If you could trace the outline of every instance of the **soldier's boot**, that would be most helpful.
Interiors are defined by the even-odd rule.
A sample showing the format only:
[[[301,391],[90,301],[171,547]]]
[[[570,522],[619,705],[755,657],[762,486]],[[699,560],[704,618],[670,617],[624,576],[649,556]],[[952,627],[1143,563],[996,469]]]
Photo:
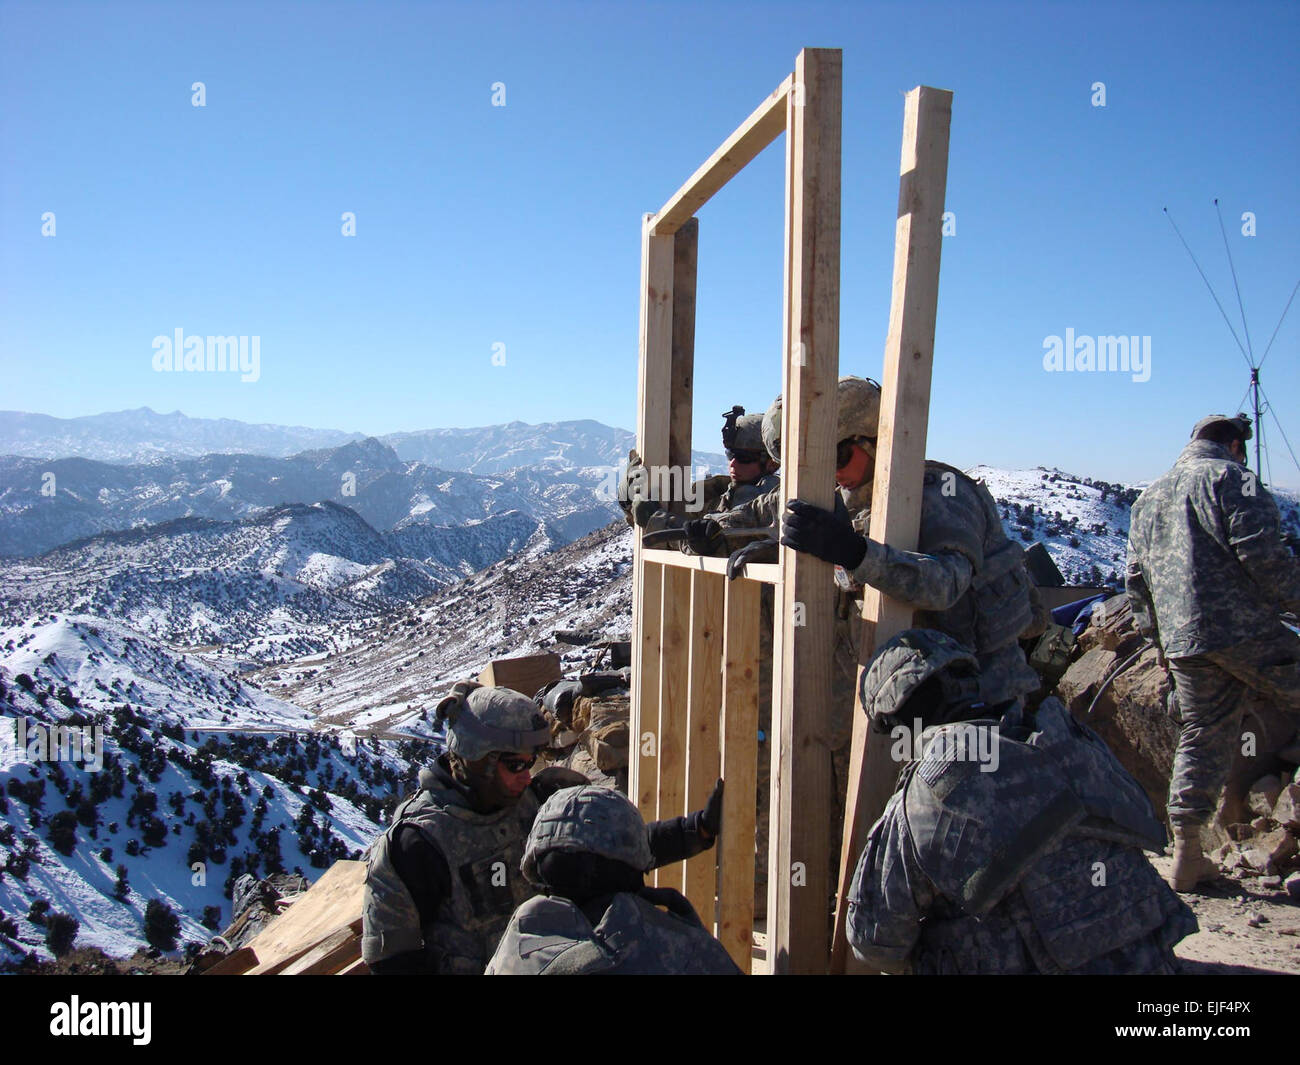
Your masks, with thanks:
[[[1199,884],[1216,879],[1222,874],[1216,863],[1204,855],[1199,826],[1174,826],[1175,845],[1173,865],[1170,878],[1171,887],[1178,892],[1193,892]]]

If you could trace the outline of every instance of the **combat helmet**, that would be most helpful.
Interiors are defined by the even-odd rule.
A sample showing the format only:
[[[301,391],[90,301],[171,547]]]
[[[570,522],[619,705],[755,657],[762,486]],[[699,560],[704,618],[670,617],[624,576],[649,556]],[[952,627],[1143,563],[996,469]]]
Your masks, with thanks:
[[[761,432],[762,442],[772,460],[776,462],[781,462],[780,448],[781,444],[782,398],[779,394],[762,417]]]
[[[561,789],[549,797],[538,811],[529,834],[521,867],[523,874],[531,883],[541,886],[544,882],[538,871],[538,863],[548,854],[558,852],[594,855],[622,863],[639,873],[648,870],[653,863],[646,826],[640,812],[625,796],[610,788],[587,785]]]
[[[880,385],[872,379],[852,376],[842,376],[839,380],[837,390],[837,429],[836,442],[859,437],[875,438],[878,432],[881,392]]]
[[[871,379],[852,376],[841,376],[837,388],[837,425],[836,442],[856,438],[876,438],[878,430],[881,390],[878,383]],[[780,461],[781,427],[783,399],[778,395],[763,417],[762,433],[764,443],[773,460]]]
[[[1244,413],[1238,413],[1235,417],[1230,417],[1221,414],[1211,415],[1201,419],[1194,426],[1191,435],[1192,440],[1198,439],[1203,430],[1218,424],[1225,423],[1232,425],[1239,433],[1243,442],[1252,439],[1252,419]]]
[[[526,696],[507,688],[488,687],[467,681],[455,685],[451,694],[442,700],[436,708],[436,721],[447,721],[448,750],[468,762],[478,761],[493,752],[511,752],[532,756],[538,748],[550,743],[551,734],[537,704]]]
[[[877,650],[861,681],[861,702],[873,726],[879,731],[888,731],[892,716],[904,711],[908,702],[924,684],[936,677],[940,687],[943,706],[964,700],[972,701],[978,698],[979,680],[978,660],[973,653],[947,634],[930,629],[911,629],[898,634]]]
[[[735,451],[746,451],[762,453],[766,450],[763,435],[763,428],[764,416],[759,414],[745,414],[736,420],[736,430],[730,450]]]
[[[762,452],[765,447],[762,434],[763,416],[758,414],[746,414],[744,406],[735,405],[728,411],[723,413],[724,423],[721,435],[724,448],[728,453],[738,451]]]

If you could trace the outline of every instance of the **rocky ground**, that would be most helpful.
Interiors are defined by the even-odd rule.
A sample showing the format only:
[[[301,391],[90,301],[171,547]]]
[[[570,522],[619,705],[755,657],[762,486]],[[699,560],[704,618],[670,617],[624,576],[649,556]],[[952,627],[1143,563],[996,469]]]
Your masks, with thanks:
[[[1197,893],[1182,896],[1196,914],[1201,930],[1181,943],[1176,949],[1186,974],[1300,974],[1300,898],[1289,897],[1277,877],[1236,880],[1225,877],[1211,884],[1202,885]],[[1158,857],[1152,862],[1163,875],[1169,875],[1172,857]]]

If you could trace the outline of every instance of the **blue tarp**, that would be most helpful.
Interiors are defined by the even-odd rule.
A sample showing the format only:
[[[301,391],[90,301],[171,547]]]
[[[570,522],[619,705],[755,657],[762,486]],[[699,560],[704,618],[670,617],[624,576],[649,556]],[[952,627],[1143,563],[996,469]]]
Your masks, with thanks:
[[[1087,627],[1090,622],[1093,605],[1111,597],[1114,593],[1106,592],[1057,607],[1051,611],[1052,621],[1059,625],[1071,626],[1076,636],[1080,635]]]

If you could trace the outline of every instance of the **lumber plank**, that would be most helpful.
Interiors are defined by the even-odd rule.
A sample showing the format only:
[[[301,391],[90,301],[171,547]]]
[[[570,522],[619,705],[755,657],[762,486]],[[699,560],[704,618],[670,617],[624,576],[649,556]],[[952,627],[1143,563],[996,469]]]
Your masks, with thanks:
[[[200,975],[240,975],[258,964],[257,954],[251,947],[246,946],[235,950],[204,970]]]
[[[288,956],[298,954],[304,946],[310,946],[339,928],[359,919],[362,911],[366,865],[365,861],[337,861],[290,907],[272,921],[247,945],[256,952],[260,963],[248,974],[261,974]]]
[[[688,517],[685,508],[685,489],[692,481],[692,425],[698,241],[698,219],[689,219],[673,236],[672,322],[671,327],[670,380],[669,466],[680,472],[681,497],[662,501],[675,513]]]
[[[725,785],[723,801],[723,830],[717,843],[719,875],[717,936],[738,966],[748,974],[751,970],[755,874],[756,770],[759,690],[760,606],[761,587],[752,581],[726,582],[724,611],[721,758]]]
[[[671,236],[657,237],[650,233],[651,214],[642,219],[642,258],[639,339],[637,449],[647,466],[668,464],[670,451],[671,401],[672,290],[674,241]],[[639,738],[652,731],[656,750],[658,729],[659,624],[662,589],[658,566],[653,574],[646,572],[639,528],[634,533],[633,556],[633,680],[630,713],[631,736]],[[653,820],[657,790],[657,757],[647,764],[644,744],[641,756],[630,759],[629,794],[635,797],[644,815]],[[651,797],[649,807],[644,801],[647,794]]]
[[[358,959],[340,970],[336,975],[370,975],[371,971],[366,962],[362,959]]]
[[[876,540],[904,550],[915,550],[918,540],[936,320],[952,99],[950,91],[920,86],[906,96],[889,332],[885,351],[879,433],[869,535]],[[845,937],[847,896],[855,866],[871,826],[883,811],[902,767],[891,759],[889,738],[870,732],[858,690],[855,700],[854,725],[831,966],[836,973],[858,968]],[[864,633],[860,649],[859,676],[878,645],[912,625],[912,609],[868,587],[863,600]]]
[[[662,580],[664,569],[660,563],[642,559],[636,585],[638,603],[633,616],[639,630],[632,646],[634,657],[630,738],[633,748],[629,763],[629,794],[646,820],[651,822],[657,818],[658,788],[658,719],[661,637]],[[642,552],[646,557],[658,552]]]
[[[690,573],[691,587],[686,763],[686,810],[703,808],[720,774],[720,714],[723,674],[722,652],[725,597],[725,577],[700,571]],[[713,930],[717,888],[717,851],[715,847],[689,860],[685,868],[686,895],[707,928]]]
[[[788,76],[737,128],[669,199],[654,218],[653,233],[658,236],[667,236],[675,232],[733,177],[786,129],[786,100],[794,76]]]
[[[280,971],[279,975],[331,975],[361,959],[361,924],[359,920],[353,924],[338,930]]]
[[[691,573],[687,570],[665,568],[663,572],[661,617],[658,746],[658,797],[656,817],[661,820],[683,815],[686,811],[685,753],[689,669],[690,597]],[[658,886],[685,889],[683,863],[675,863],[657,871],[656,880]]]
[[[725,575],[728,559],[719,557],[689,555],[679,551],[656,548],[643,549],[643,560],[661,565],[672,566],[691,570]],[[748,580],[770,584],[779,584],[781,575],[781,566],[775,563],[751,563],[746,566],[742,576],[736,580]]]
[[[797,58],[793,91],[789,94],[788,279],[788,341],[785,352],[782,498],[797,497],[824,507],[833,506],[836,393],[838,375],[841,122],[841,52],[836,49],[804,49]],[[769,910],[770,963],[772,973],[825,973],[829,956],[829,867],[832,775],[827,737],[833,645],[834,584],[832,566],[812,556],[783,550],[780,612],[785,628],[773,720],[779,751],[777,834],[770,841],[775,908]]]

